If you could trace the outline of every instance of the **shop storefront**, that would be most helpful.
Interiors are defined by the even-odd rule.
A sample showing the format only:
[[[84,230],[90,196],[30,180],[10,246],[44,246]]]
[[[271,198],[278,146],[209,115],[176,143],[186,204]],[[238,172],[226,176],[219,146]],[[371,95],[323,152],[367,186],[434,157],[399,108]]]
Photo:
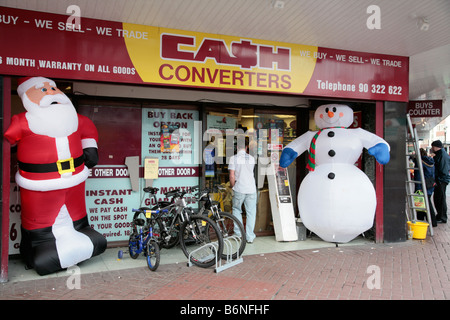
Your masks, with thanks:
[[[408,99],[408,58],[228,36],[207,34],[83,18],[80,25],[67,24],[67,16],[4,8],[0,8],[3,15],[11,17],[10,24],[0,23],[0,42],[14,44],[0,48],[0,69],[2,95],[3,133],[12,115],[24,111],[15,92],[18,78],[24,76],[42,76],[53,79],[71,98],[78,112],[92,119],[99,132],[99,164],[92,169],[86,184],[86,200],[90,225],[106,237],[110,246],[122,244],[128,239],[130,210],[148,201],[142,190],[145,185],[161,188],[157,198],[163,199],[164,192],[176,188],[187,189],[197,185],[206,186],[221,185],[229,190],[227,160],[234,152],[236,133],[241,132],[258,140],[256,154],[260,161],[255,174],[258,187],[258,217],[255,231],[260,235],[273,234],[267,178],[260,165],[263,161],[276,163],[284,146],[304,132],[315,129],[311,112],[321,104],[337,102],[347,104],[355,111],[354,126],[363,128],[385,138],[391,145],[391,164],[384,168],[364,154],[357,165],[371,178],[377,192],[376,237],[377,242],[402,241],[406,238],[403,201],[389,201],[395,197],[401,199],[404,183],[398,173],[404,166],[402,143],[406,103]],[[20,237],[20,202],[18,189],[14,182],[15,160],[9,144],[3,139],[2,210],[2,269],[7,261],[7,254],[17,254]],[[306,173],[304,154],[288,168],[289,182],[295,210],[298,187]],[[230,191],[217,195],[224,210],[230,211]]]

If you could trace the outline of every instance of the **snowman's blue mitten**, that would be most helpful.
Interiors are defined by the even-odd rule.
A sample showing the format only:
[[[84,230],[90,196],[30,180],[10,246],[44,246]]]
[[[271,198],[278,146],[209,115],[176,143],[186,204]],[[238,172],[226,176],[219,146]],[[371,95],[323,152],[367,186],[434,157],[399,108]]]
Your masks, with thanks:
[[[373,156],[374,156],[377,161],[378,162],[383,165],[387,164],[388,163],[390,159],[390,155],[388,146],[384,143],[379,143],[374,146],[368,149],[368,153]]]
[[[281,155],[279,163],[281,167],[285,168],[287,167],[297,158],[298,154],[297,152],[290,148],[284,148]]]

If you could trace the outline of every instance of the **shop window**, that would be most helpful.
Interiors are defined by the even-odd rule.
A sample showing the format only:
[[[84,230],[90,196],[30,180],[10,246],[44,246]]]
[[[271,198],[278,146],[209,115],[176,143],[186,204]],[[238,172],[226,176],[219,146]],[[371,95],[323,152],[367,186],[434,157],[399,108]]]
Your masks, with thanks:
[[[79,99],[78,104],[78,112],[90,118],[96,126],[99,133],[99,163],[91,171],[90,177],[86,182],[86,202],[89,220],[92,227],[104,235],[109,242],[116,242],[127,241],[130,233],[131,209],[151,205],[148,195],[143,192],[143,188],[150,183],[161,190],[157,194],[158,200],[165,200],[164,192],[179,188],[184,190],[199,184],[199,177],[200,173],[198,156],[199,152],[198,141],[194,139],[194,132],[198,126],[199,114],[197,110],[189,106],[169,106],[172,108],[127,101],[110,102],[104,101],[87,101]],[[145,168],[144,160],[149,158],[157,159],[157,179],[149,180],[144,180]],[[125,161],[127,157],[139,157],[137,187],[133,186],[129,169]],[[189,194],[185,196],[189,205],[196,205],[190,200]]]
[[[199,166],[201,162],[199,150],[202,142],[197,139],[196,131],[200,130],[199,119],[199,111],[192,109],[181,109],[174,106],[174,109],[156,108],[153,106],[142,108],[142,158],[153,158],[158,159],[159,173],[159,178],[153,181],[153,186],[160,188],[159,196],[160,200],[164,200],[162,197],[164,192],[179,188],[183,190],[187,190],[191,187],[199,184],[200,171]],[[193,204],[193,200],[186,195],[188,204]]]
[[[77,112],[90,118],[95,124],[99,134],[99,140],[98,144],[99,150],[99,165],[123,165],[127,156],[139,156],[141,152],[141,109],[134,107],[102,106],[96,105],[82,104],[77,107]]]

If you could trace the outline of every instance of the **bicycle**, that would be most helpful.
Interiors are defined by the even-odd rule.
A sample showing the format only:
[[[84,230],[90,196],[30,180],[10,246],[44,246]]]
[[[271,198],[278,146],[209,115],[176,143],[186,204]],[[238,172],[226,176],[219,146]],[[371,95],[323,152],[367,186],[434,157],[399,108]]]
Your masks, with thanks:
[[[165,214],[160,216],[157,220],[156,226],[156,230],[159,231],[158,242],[160,248],[164,248],[169,249],[179,244],[179,230],[181,225],[180,220],[177,216],[175,210],[169,210],[169,208],[173,208],[173,201],[157,201],[156,194],[159,190],[159,188],[149,187],[145,187],[143,191],[150,194],[150,202],[153,198],[153,206],[151,209],[147,207],[143,209],[157,210],[165,208]],[[170,192],[166,192],[166,197],[171,196]]]
[[[164,211],[156,210],[149,210],[145,208],[132,209],[134,213],[132,224],[132,232],[129,238],[128,246],[129,248],[129,254],[132,259],[137,259],[141,252],[145,254],[148,266],[151,271],[156,271],[160,262],[160,249],[156,238],[153,232],[153,228],[156,222],[158,215]],[[141,215],[145,215],[145,219],[141,218]]]
[[[197,186],[192,188],[194,191],[199,190],[196,196],[195,197],[198,202],[202,204],[198,212],[199,215],[206,215],[216,222],[226,243],[224,247],[224,252],[222,255],[222,259],[226,259],[229,257],[236,259],[241,256],[246,246],[246,235],[244,227],[238,218],[233,215],[233,214],[221,211],[218,202],[211,199],[211,193],[223,191],[226,188],[216,187],[200,190]]]
[[[195,265],[205,268],[212,266],[216,263],[216,256],[221,258],[223,251],[223,239],[222,234],[214,221],[206,216],[198,215],[194,215],[192,208],[188,207],[184,198],[187,191],[182,191],[177,189],[164,193],[165,196],[173,199],[170,201],[156,202],[156,205],[151,209],[165,212],[156,218],[156,223],[155,227],[159,233],[158,242],[162,247],[173,247],[177,241],[186,257]],[[152,197],[156,199],[156,192],[160,189],[156,188],[146,187],[144,191],[150,193]]]

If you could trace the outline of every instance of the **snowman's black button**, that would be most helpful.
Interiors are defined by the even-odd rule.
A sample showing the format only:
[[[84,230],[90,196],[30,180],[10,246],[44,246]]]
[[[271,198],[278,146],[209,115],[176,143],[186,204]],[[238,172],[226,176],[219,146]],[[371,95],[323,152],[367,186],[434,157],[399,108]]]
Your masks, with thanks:
[[[333,179],[335,178],[335,174],[332,172],[328,174],[328,178],[332,180]]]
[[[328,133],[328,137],[334,137],[335,135],[334,131],[329,131]]]
[[[334,157],[336,154],[337,153],[333,150],[330,150],[328,153],[328,154],[330,157]]]

